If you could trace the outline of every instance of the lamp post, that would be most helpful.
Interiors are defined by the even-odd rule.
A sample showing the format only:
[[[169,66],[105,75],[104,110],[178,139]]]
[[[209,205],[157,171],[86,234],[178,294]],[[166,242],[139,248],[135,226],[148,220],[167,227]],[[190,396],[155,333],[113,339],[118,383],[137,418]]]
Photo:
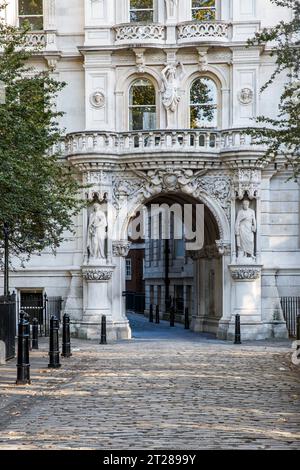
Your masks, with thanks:
[[[9,228],[7,223],[4,223],[3,229],[4,239],[4,296],[7,297],[9,296]]]

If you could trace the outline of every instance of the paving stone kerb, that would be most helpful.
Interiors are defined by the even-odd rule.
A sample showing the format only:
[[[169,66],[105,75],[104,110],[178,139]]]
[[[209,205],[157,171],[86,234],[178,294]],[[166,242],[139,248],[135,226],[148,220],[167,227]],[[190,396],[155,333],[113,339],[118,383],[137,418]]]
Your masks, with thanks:
[[[15,377],[15,362],[11,361],[5,366],[0,368],[0,449],[215,449],[242,448],[261,449],[300,449],[300,368],[292,365],[290,343],[286,342],[244,344],[239,346],[212,340],[210,336],[201,337],[178,326],[171,329],[164,321],[160,325],[150,324],[143,317],[131,316],[135,339],[110,345],[100,345],[96,342],[73,340],[73,356],[69,359],[63,359],[61,370],[48,370],[47,344],[43,339],[40,350],[31,353],[31,386],[17,387],[13,384]]]

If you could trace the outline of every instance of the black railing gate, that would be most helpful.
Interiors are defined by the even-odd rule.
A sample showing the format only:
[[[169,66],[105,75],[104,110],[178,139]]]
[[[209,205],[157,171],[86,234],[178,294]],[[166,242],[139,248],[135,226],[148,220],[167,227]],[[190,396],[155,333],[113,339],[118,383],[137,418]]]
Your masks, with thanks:
[[[5,343],[6,349],[6,361],[15,357],[15,348],[16,326],[16,305],[15,294],[7,297],[0,297],[0,339]]]
[[[290,337],[296,337],[296,333],[297,315],[300,315],[300,297],[282,297],[281,300],[281,306],[282,308],[285,321],[286,321],[287,327]]]

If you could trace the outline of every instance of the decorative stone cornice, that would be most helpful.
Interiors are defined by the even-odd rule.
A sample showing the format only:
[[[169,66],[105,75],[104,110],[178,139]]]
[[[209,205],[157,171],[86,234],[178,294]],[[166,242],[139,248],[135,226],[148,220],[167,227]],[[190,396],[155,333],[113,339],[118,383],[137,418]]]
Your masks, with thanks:
[[[237,198],[241,200],[246,196],[251,200],[260,196],[261,176],[261,170],[257,169],[249,169],[251,168],[244,169],[240,168],[234,171],[233,176],[233,180],[232,193],[233,199]]]
[[[234,280],[247,281],[253,281],[259,279],[261,275],[261,266],[230,266],[231,275]]]
[[[84,279],[89,282],[98,282],[107,281],[111,280],[114,269],[114,267],[92,267],[88,268],[83,268],[82,272]]]
[[[113,241],[112,246],[113,256],[120,257],[126,257],[128,254],[132,243],[126,240],[122,240],[120,241]]]

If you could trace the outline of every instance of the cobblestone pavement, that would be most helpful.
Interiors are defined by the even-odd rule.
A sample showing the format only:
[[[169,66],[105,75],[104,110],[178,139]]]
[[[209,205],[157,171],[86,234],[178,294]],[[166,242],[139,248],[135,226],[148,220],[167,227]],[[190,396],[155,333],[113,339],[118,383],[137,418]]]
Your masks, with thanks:
[[[291,365],[291,351],[289,342],[277,343],[262,342],[256,343],[246,343],[240,346],[214,340],[208,335],[199,335],[183,330],[182,325],[172,329],[165,323],[158,325],[150,324],[142,317],[130,315],[134,331],[134,339],[102,347],[95,342],[73,340],[73,357],[62,361],[62,368],[58,370],[48,370],[47,343],[43,341],[41,351],[31,353],[31,386],[15,387],[14,382],[16,374],[15,361],[11,361],[5,366],[0,367],[0,449],[178,449],[227,449],[244,448],[267,449],[273,448],[300,449],[300,367]]]

